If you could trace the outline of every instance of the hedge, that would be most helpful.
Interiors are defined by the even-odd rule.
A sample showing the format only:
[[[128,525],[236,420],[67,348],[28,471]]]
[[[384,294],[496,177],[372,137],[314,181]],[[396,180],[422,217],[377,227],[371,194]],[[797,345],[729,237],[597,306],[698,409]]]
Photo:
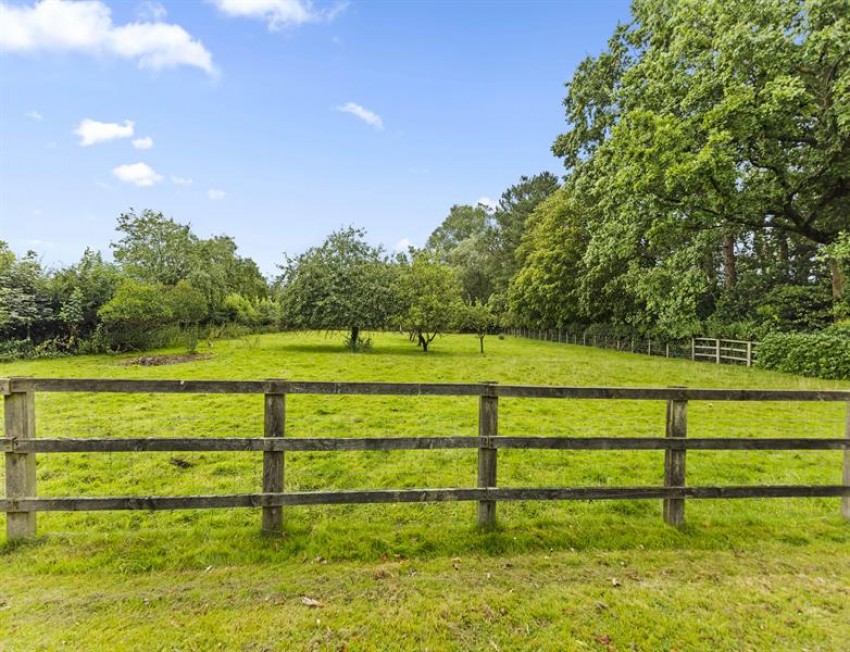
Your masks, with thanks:
[[[833,380],[850,380],[850,338],[838,329],[829,329],[818,333],[776,333],[765,336],[758,345],[757,354],[757,365],[766,369],[771,369],[787,373]]]

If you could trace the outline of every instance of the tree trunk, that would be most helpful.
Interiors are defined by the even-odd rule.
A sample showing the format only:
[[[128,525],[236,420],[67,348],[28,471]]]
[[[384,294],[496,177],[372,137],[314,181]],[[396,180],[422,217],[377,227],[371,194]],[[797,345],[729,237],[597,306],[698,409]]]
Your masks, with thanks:
[[[724,286],[727,291],[734,288],[737,282],[737,274],[735,252],[735,239],[733,235],[724,234],[723,251],[724,277]]]
[[[359,326],[351,326],[350,339],[350,347],[352,351],[356,350],[359,339],[360,330]]]
[[[779,257],[782,264],[782,272],[783,278],[790,278],[790,256],[788,240],[787,236],[783,233],[777,234],[778,239],[779,251]]]
[[[842,299],[847,281],[846,277],[841,268],[839,261],[831,257],[828,260],[828,264],[831,275],[832,285],[832,298],[836,303]]]
[[[427,352],[429,343],[427,339],[424,337],[422,333],[418,333],[418,342],[421,347],[422,347],[423,351],[423,352]]]
[[[484,339],[485,335],[480,333],[479,332],[478,338],[479,336],[480,346],[480,353],[484,355]]]

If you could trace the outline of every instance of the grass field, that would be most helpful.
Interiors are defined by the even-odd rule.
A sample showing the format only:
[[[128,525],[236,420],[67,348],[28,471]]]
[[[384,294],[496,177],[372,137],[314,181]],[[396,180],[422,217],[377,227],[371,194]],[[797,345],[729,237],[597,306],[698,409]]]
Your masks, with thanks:
[[[254,510],[40,514],[37,541],[0,547],[0,650],[67,649],[574,650],[850,650],[850,524],[840,519],[838,499],[688,501],[685,527],[678,531],[662,524],[660,501],[499,504],[499,529],[486,533],[475,530],[475,504],[459,503],[287,508],[284,538],[270,540],[259,535],[260,513]],[[552,343],[489,337],[482,357],[475,336],[441,337],[426,356],[397,334],[376,334],[372,353],[344,353],[338,338],[312,334],[285,334],[216,342],[203,360],[158,367],[127,366],[123,357],[96,356],[0,365],[0,376],[335,380],[549,384],[587,386],[669,386],[748,388],[846,388],[850,385],[803,379],[755,370],[655,358]],[[261,436],[261,396],[188,396],[41,394],[36,398],[39,437]],[[164,495],[257,492],[262,485],[260,453],[114,453],[39,456],[39,496]],[[475,398],[292,396],[287,400],[287,436],[475,435],[478,403]],[[475,486],[476,451],[287,454],[286,490]],[[504,435],[655,436],[663,435],[665,406],[662,402],[501,400],[500,431]],[[663,452],[499,451],[499,486],[661,485]],[[690,403],[689,436],[843,437],[846,406],[837,404]],[[689,452],[687,484],[841,484],[841,452]]]

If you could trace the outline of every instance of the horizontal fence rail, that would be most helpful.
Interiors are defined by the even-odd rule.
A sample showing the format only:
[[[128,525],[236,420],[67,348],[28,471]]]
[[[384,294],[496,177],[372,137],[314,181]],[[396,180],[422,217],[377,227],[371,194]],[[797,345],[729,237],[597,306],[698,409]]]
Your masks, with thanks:
[[[545,329],[511,328],[508,332],[515,336],[545,341],[581,345],[659,357],[687,359],[694,361],[708,361],[720,364],[736,364],[750,367],[754,364],[758,342],[709,338],[692,338],[688,340],[664,340],[656,338],[622,337],[559,329]]]
[[[262,508],[262,530],[272,535],[282,532],[284,506],[309,505],[472,501],[478,504],[478,525],[487,528],[495,525],[498,501],[662,499],[665,522],[675,526],[683,525],[685,499],[840,497],[842,514],[850,520],[850,408],[844,438],[695,438],[687,436],[688,401],[787,402],[842,402],[850,407],[850,390],[792,390],[572,387],[501,385],[494,383],[399,383],[292,381],[275,379],[259,381],[214,381],[10,378],[0,380],[0,392],[4,397],[4,436],[1,441],[6,463],[6,494],[0,501],[0,511],[6,512],[8,541],[36,535],[36,512],[65,511],[209,509],[239,507]],[[35,392],[258,394],[264,395],[263,438],[36,438]],[[36,454],[59,453],[181,452],[251,452],[263,454],[263,491],[259,493],[206,496],[143,496],[38,498],[36,488]],[[285,438],[286,395],[474,396],[479,398],[478,436],[311,437]],[[478,449],[478,487],[471,488],[417,489],[377,489],[336,491],[284,492],[284,453],[364,451],[423,451],[442,449]],[[497,486],[497,462],[499,449],[538,450],[655,450],[664,452],[664,487],[578,487],[510,488]],[[499,434],[499,400],[503,398],[626,400],[666,401],[666,435],[657,437],[561,437]],[[842,485],[722,486],[689,487],[684,483],[687,451],[757,451],[820,450],[844,451]]]

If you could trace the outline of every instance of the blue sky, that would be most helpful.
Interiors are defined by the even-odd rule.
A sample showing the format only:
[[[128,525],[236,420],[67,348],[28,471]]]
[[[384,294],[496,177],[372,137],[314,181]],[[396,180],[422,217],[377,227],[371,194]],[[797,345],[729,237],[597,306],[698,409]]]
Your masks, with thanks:
[[[565,127],[563,108],[564,85],[582,57],[602,51],[617,22],[628,20],[628,1],[547,2],[307,2],[300,0],[212,0],[208,2],[0,1],[0,235],[18,254],[34,248],[48,265],[75,263],[87,245],[107,252],[119,213],[150,208],[192,225],[198,236],[226,233],[270,275],[283,257],[318,243],[333,230],[350,223],[367,229],[370,240],[391,250],[404,241],[420,246],[453,205],[497,197],[522,175],[548,170],[560,175],[563,164],[550,153],[551,142]]]

